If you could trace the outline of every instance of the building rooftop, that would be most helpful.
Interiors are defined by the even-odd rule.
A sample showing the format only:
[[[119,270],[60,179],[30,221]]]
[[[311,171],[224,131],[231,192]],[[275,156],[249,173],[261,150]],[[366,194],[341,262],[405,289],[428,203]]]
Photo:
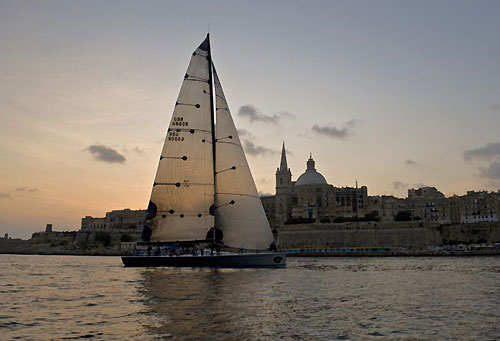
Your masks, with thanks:
[[[326,180],[322,174],[316,171],[315,166],[315,162],[312,157],[310,154],[310,158],[307,162],[307,168],[305,172],[299,176],[294,186],[309,185],[326,185],[328,184]]]

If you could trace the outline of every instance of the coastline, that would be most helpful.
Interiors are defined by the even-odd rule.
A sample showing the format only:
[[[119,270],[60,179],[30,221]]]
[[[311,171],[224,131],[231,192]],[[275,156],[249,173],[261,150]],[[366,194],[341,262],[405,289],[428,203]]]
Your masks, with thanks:
[[[465,257],[500,256],[500,249],[493,250],[459,251],[431,251],[421,250],[409,251],[407,250],[398,252],[394,251],[386,252],[355,252],[357,251],[341,252],[313,251],[292,252],[282,251],[286,253],[287,257],[324,257],[328,258],[333,257],[343,258],[348,257],[431,257]],[[0,254],[21,255],[41,255],[86,256],[123,256],[130,255],[130,252],[122,252],[119,250],[104,250],[99,250],[0,250]]]
[[[463,257],[500,256],[500,250],[490,250],[486,251],[479,251],[457,252],[449,252],[445,251],[441,252],[431,251],[417,251],[395,252],[296,252],[286,253],[287,257],[337,257],[341,258],[348,257]]]

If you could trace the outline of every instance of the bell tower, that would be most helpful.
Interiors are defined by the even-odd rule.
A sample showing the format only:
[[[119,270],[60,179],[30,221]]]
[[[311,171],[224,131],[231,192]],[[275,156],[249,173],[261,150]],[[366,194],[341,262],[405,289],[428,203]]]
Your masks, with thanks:
[[[280,165],[276,172],[276,209],[275,220],[278,225],[282,225],[285,221],[291,218],[292,204],[292,193],[291,172],[287,165],[286,152],[285,145],[283,141]]]

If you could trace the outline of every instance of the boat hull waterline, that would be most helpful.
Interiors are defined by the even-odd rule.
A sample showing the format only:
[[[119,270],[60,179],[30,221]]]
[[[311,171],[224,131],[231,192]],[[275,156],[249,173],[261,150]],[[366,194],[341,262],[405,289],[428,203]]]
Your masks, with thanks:
[[[250,254],[207,255],[201,256],[182,255],[180,256],[125,256],[121,257],[124,265],[127,267],[155,267],[159,266],[170,267],[201,267],[224,268],[286,268],[286,255],[283,253],[253,253]]]

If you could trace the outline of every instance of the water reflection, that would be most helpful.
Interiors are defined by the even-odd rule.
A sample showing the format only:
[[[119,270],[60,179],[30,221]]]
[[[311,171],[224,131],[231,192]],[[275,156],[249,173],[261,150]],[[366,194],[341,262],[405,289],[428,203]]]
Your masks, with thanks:
[[[275,270],[262,269],[258,270],[248,269],[239,270],[223,269],[148,269],[141,273],[142,285],[138,292],[145,297],[145,303],[153,314],[156,323],[149,326],[150,332],[161,337],[168,337],[197,339],[204,338],[253,338],[255,332],[262,333],[260,328],[244,328],[244,325],[250,322],[256,317],[265,324],[275,317],[276,309],[273,305],[272,292],[267,289],[270,280],[276,275]],[[267,281],[259,286],[258,278],[267,274]]]
[[[412,258],[290,259],[286,269],[213,270],[209,269],[124,268],[119,258],[108,257],[32,256],[0,255],[1,270],[0,277],[0,339],[46,340],[91,338],[109,340],[137,339],[141,340],[176,339],[184,340],[215,339],[237,340],[344,339],[390,339],[450,339],[489,340],[498,339],[500,314],[500,264],[497,257],[455,258]]]

